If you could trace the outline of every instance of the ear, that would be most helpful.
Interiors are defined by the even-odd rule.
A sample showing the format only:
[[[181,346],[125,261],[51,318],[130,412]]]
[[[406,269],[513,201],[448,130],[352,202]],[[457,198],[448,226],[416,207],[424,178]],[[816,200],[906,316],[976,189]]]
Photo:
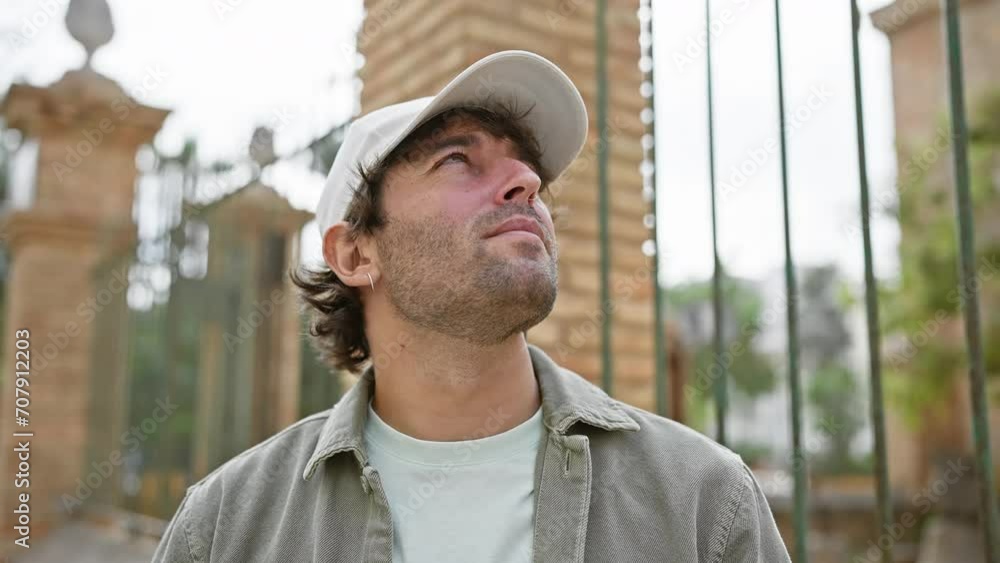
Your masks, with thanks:
[[[378,261],[375,246],[369,237],[361,235],[356,238],[350,236],[348,224],[344,221],[335,224],[326,231],[323,238],[323,256],[326,263],[342,282],[351,287],[370,286],[369,273],[373,282],[377,283],[379,279]]]

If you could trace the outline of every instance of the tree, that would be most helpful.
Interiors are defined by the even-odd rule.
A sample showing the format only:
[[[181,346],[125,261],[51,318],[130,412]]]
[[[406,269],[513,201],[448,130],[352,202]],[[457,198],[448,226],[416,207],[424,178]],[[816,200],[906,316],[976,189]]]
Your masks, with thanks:
[[[828,446],[817,461],[816,465],[825,472],[839,473],[855,469],[857,465],[851,458],[851,445],[855,436],[863,427],[865,410],[858,407],[858,388],[856,376],[852,371],[837,363],[830,363],[823,366],[814,373],[810,381],[807,396],[814,409],[814,427],[828,436]]]
[[[927,411],[946,408],[943,400],[949,396],[956,377],[967,372],[968,366],[963,339],[943,338],[944,326],[960,322],[961,294],[967,290],[961,286],[958,274],[958,251],[949,157],[950,145],[939,152],[929,152],[927,143],[916,145],[902,161],[899,184],[898,220],[902,234],[900,246],[901,275],[898,286],[882,288],[883,322],[881,329],[888,344],[885,357],[887,398],[896,410],[913,426],[919,426]],[[1000,316],[987,314],[1000,306],[1000,231],[994,228],[1000,208],[1000,90],[996,89],[981,96],[970,115],[970,136],[969,153],[973,210],[975,224],[977,277],[983,321],[983,350],[987,377],[1000,375]],[[937,129],[947,131],[947,125],[943,123]]]
[[[759,292],[750,281],[726,277],[722,284],[723,349],[733,356],[732,361],[726,368],[728,385],[736,392],[731,394],[734,401],[747,401],[774,390],[777,382],[776,373],[769,359],[758,349],[757,338],[760,333],[760,321],[762,302]],[[672,316],[676,318],[693,357],[693,374],[713,373],[720,361],[715,352],[712,304],[712,281],[708,280],[685,284],[672,288],[666,293]],[[709,418],[713,389],[691,384],[690,404],[691,422],[694,426],[704,426]]]

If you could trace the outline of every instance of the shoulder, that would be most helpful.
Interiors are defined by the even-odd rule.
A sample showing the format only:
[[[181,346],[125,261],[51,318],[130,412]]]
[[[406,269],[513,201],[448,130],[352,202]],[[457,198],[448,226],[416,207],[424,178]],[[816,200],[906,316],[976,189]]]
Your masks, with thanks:
[[[679,465],[689,468],[694,472],[723,473],[731,478],[742,480],[744,465],[739,455],[705,435],[681,423],[616,400],[615,404],[639,425],[639,430],[631,434],[632,447],[644,449],[664,464],[674,469]]]
[[[203,488],[233,480],[239,481],[243,485],[260,481],[271,481],[281,477],[301,476],[304,466],[313,453],[319,438],[320,433],[330,413],[329,409],[302,419],[256,445],[244,451],[223,464],[195,484],[194,488]]]
[[[646,481],[657,493],[652,495],[679,509],[712,509],[719,512],[727,512],[737,505],[747,490],[749,470],[739,455],[708,437],[680,423],[613,399],[617,407],[638,424],[639,430],[607,433],[603,438],[603,456],[612,456],[615,460],[607,464],[613,473],[619,469]]]
[[[744,512],[753,516],[759,514],[748,506],[757,502],[766,508],[766,503],[750,470],[739,455],[704,435],[677,422],[615,400],[617,406],[638,424],[639,430],[601,433],[599,444],[594,444],[594,455],[597,459],[595,470],[606,474],[598,478],[613,490],[628,488],[636,500],[635,513],[643,514],[663,528],[675,525],[678,518],[689,521],[693,537],[699,548],[712,553],[724,551],[734,526],[745,519],[737,516]]]
[[[239,543],[248,533],[261,525],[268,526],[275,524],[275,516],[269,508],[281,504],[302,487],[302,471],[314,450],[325,421],[330,414],[328,410],[300,420],[273,436],[237,455],[188,488],[162,539],[154,561],[208,561],[214,553],[241,553],[246,546]]]
[[[245,508],[251,501],[273,499],[287,494],[301,478],[303,469],[314,451],[324,424],[330,413],[330,409],[300,420],[267,439],[235,456],[189,487],[177,515],[190,521],[201,520],[214,521],[222,514]]]
[[[636,525],[664,532],[675,546],[687,546],[689,553],[707,554],[703,560],[717,562],[742,561],[770,561],[787,563],[789,559],[763,491],[750,469],[737,454],[706,436],[677,422],[612,399],[616,406],[639,425],[638,431],[591,432],[592,451],[599,504],[595,513],[600,516],[622,505],[627,498],[628,514],[636,516]],[[606,522],[614,521],[605,515]]]

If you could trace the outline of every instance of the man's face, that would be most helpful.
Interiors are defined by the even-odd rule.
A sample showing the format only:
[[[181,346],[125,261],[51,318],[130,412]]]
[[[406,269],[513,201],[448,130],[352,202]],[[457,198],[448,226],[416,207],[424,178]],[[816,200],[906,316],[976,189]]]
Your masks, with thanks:
[[[496,344],[537,324],[550,313],[556,297],[558,249],[551,214],[539,196],[540,178],[511,141],[494,137],[470,118],[455,118],[435,132],[390,169],[385,179],[383,203],[387,222],[375,237],[388,296],[399,317],[421,327],[479,344]],[[495,234],[502,226],[507,232]]]

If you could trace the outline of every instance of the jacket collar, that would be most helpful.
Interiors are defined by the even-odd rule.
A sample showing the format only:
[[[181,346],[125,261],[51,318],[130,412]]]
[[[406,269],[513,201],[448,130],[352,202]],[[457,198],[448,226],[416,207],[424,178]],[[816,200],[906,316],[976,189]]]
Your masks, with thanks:
[[[539,382],[544,422],[549,431],[564,436],[573,424],[582,422],[594,427],[610,431],[622,430],[636,431],[640,428],[637,422],[626,414],[621,404],[608,396],[605,392],[574,372],[559,366],[537,346],[528,343],[529,353],[536,377]],[[352,451],[362,466],[366,463],[363,435],[369,400],[374,387],[374,368],[370,365],[362,374],[358,380],[332,409],[321,431],[317,445],[304,470],[303,478],[309,480],[321,462],[341,452]]]

